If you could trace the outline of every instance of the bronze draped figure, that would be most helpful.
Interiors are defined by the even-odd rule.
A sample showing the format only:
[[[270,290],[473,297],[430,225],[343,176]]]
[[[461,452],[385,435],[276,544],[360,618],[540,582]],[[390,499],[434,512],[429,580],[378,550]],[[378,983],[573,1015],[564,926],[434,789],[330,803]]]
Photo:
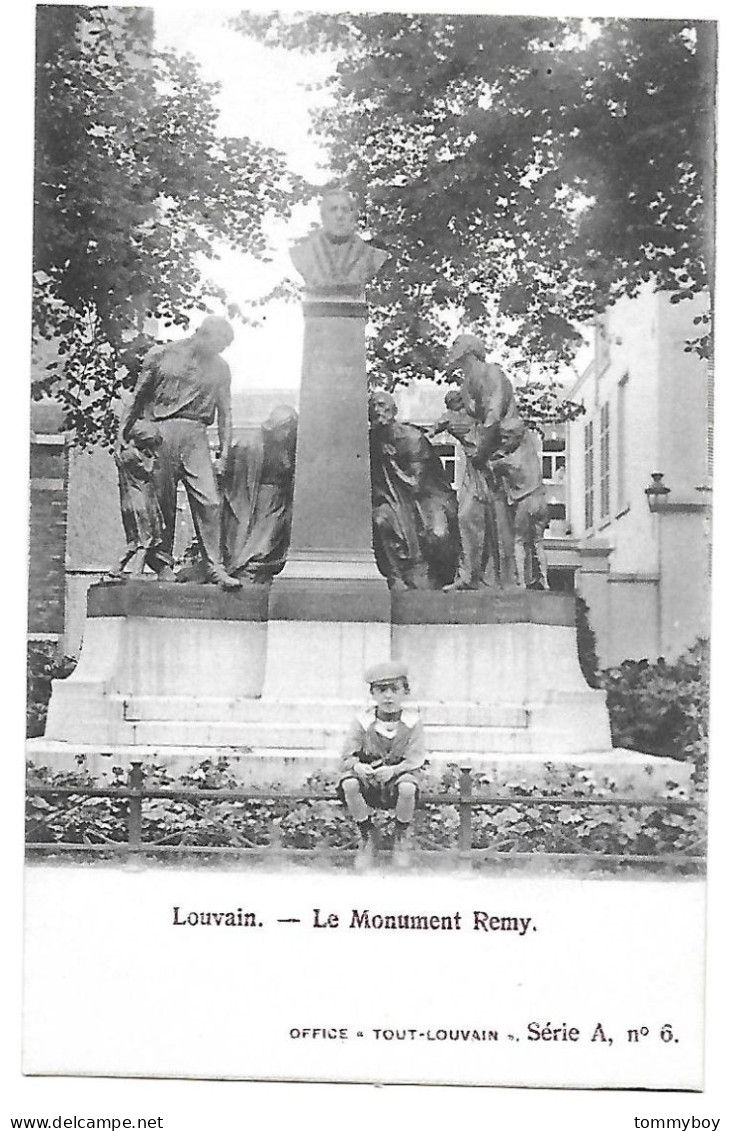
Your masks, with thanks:
[[[230,575],[244,582],[267,582],[284,568],[290,540],[296,444],[297,414],[290,406],[278,406],[261,426],[258,434],[234,444],[221,485],[222,503],[221,543],[223,560]]]
[[[459,536],[457,518],[457,500],[438,456],[420,428],[396,420],[397,411],[394,399],[388,392],[376,391],[371,398],[371,468],[373,507],[374,545],[377,564],[392,589],[439,589],[450,583],[454,578],[459,552]]]

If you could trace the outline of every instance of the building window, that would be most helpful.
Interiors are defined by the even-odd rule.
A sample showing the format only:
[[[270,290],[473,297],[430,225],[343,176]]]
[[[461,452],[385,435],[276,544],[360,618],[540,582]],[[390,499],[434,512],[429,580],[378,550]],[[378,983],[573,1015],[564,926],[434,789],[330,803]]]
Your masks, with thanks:
[[[627,385],[629,374],[625,373],[618,386],[617,414],[617,506],[620,513],[628,507],[629,501],[627,494],[626,455],[626,434],[627,422],[626,409]]]
[[[584,433],[584,525],[587,530],[593,528],[594,518],[594,450],[593,421],[585,424]]]
[[[610,422],[609,404],[607,401],[600,409],[600,470],[599,475],[600,515],[602,519],[608,517],[610,508],[610,480],[609,476],[610,466]]]
[[[549,588],[553,591],[568,593],[575,593],[575,567],[548,567],[548,576]]]
[[[566,464],[566,459],[565,452],[547,452],[544,450],[542,457],[542,477],[545,483],[558,483],[563,482]]]
[[[456,479],[456,449],[454,444],[435,444],[433,447],[439,456],[448,479],[449,483],[454,486]]]
[[[565,484],[567,460],[565,433],[560,425],[543,435],[541,443],[541,456],[542,478],[546,491],[549,519],[549,537],[563,537],[565,533],[566,507],[566,488]]]

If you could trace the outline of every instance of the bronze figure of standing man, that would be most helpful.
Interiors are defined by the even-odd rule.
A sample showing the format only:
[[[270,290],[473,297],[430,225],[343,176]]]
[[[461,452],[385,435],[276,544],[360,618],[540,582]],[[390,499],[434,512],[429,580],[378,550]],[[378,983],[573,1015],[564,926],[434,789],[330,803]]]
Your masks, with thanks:
[[[208,580],[227,588],[238,588],[241,584],[226,572],[221,560],[219,495],[208,443],[207,428],[216,421],[220,445],[216,470],[220,475],[228,462],[231,444],[230,368],[219,355],[233,340],[233,329],[225,318],[208,316],[192,336],[164,346],[154,347],[147,355],[130,405],[120,421],[119,444],[124,444],[136,420],[142,418],[154,421],[161,435],[153,476],[153,483],[163,516],[163,537],[153,565],[161,581],[175,580],[172,568],[178,482],[184,483]]]

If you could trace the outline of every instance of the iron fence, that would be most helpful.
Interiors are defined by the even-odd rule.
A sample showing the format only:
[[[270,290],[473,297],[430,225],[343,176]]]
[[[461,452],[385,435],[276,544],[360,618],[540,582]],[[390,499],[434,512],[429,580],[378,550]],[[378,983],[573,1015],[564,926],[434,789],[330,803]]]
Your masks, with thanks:
[[[126,801],[125,840],[113,839],[97,831],[98,841],[27,840],[26,847],[28,854],[70,853],[92,856],[98,854],[127,855],[133,854],[273,857],[323,851],[322,846],[307,849],[283,845],[280,822],[297,802],[337,802],[333,791],[288,790],[263,791],[239,788],[173,788],[146,784],[142,761],[134,761],[126,785],[89,786],[83,785],[28,784],[27,797],[78,797],[81,804],[88,799],[101,798]],[[685,798],[656,799],[639,797],[491,794],[474,795],[472,767],[460,767],[456,791],[421,794],[420,807],[456,807],[458,818],[456,846],[440,850],[468,867],[479,858],[576,860],[684,865],[697,869],[705,860],[705,843],[697,841],[690,851],[666,853],[626,853],[588,851],[581,844],[572,851],[504,851],[474,846],[474,811],[502,807],[603,807],[619,811],[661,810],[685,815],[704,811],[703,803]],[[179,834],[177,843],[163,843],[171,838],[170,833],[156,841],[143,839],[143,803],[155,800],[201,802],[273,803],[278,815],[271,821],[268,844],[260,844],[241,836],[237,845],[198,844],[189,842],[187,835]],[[347,854],[353,850],[329,848],[327,852]],[[431,857],[439,848],[420,852]]]

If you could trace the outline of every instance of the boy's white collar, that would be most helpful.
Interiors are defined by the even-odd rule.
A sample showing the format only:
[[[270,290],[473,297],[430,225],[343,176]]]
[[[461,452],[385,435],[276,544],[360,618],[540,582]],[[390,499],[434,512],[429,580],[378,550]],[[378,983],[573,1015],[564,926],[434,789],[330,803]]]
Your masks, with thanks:
[[[414,706],[410,705],[403,708],[401,713],[400,722],[410,729],[419,721],[419,714],[418,709]],[[367,708],[358,716],[358,720],[365,730],[376,720],[376,707],[372,705]]]

